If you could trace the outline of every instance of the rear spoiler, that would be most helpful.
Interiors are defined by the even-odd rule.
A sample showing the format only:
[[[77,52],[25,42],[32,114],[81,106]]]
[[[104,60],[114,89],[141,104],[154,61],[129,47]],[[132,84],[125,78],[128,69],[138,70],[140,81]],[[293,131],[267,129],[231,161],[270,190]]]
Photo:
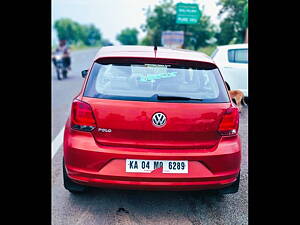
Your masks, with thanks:
[[[181,67],[191,68],[195,68],[208,69],[208,70],[212,69],[216,69],[218,67],[214,64],[209,62],[198,61],[186,60],[159,58],[145,57],[141,58],[137,57],[102,57],[95,60],[97,63],[104,64],[129,64],[127,65],[136,64],[152,64],[150,63],[157,64],[165,64],[177,66],[183,68]]]

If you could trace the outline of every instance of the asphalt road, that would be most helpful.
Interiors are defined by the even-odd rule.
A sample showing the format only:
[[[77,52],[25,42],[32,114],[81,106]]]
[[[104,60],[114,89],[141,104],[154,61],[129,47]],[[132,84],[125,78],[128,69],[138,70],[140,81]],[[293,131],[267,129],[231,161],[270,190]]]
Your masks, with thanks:
[[[98,49],[93,49],[83,50],[71,52],[71,60],[72,62],[71,66],[72,70],[70,71],[66,80],[57,80],[56,73],[52,63],[52,141],[56,137],[64,125],[69,114],[71,107],[72,100],[80,91],[84,80],[81,75],[81,71],[91,66],[92,60],[97,53]]]
[[[52,225],[61,225],[70,224],[74,225],[115,224],[125,225],[134,224],[148,224],[152,225],[167,224],[207,225],[248,224],[248,111],[246,106],[240,116],[240,127],[239,132],[241,137],[243,150],[241,172],[240,189],[238,193],[223,196],[205,192],[168,192],[115,190],[101,189],[94,189],[87,193],[80,195],[73,195],[64,189],[62,181],[62,150],[61,146],[52,160]],[[59,81],[56,78],[55,73],[52,74],[52,141],[62,129],[69,113],[72,99],[80,90],[83,80],[80,74],[81,70],[87,69],[90,65],[92,59],[96,53],[97,49],[90,49],[88,50],[83,50],[72,53],[72,70],[69,77],[65,80]]]

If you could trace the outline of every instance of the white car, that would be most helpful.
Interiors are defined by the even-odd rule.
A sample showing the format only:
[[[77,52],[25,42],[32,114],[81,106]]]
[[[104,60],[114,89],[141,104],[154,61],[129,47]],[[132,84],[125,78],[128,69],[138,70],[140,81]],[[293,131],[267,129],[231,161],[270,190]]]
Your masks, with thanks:
[[[211,57],[218,66],[225,81],[228,83],[230,90],[240,90],[244,93],[246,102],[247,102],[248,98],[248,44],[236,44],[232,45],[228,45],[218,46],[214,52],[212,53]]]

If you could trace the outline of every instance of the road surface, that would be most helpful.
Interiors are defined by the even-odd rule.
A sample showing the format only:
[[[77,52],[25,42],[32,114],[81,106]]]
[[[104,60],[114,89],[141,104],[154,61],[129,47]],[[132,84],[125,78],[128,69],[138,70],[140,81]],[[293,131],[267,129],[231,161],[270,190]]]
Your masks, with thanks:
[[[98,49],[90,49],[77,51],[72,53],[72,70],[69,76],[66,80],[58,81],[54,72],[52,74],[52,139],[55,143],[56,151],[52,159],[52,225],[65,225],[69,224],[76,225],[99,225],[104,224],[109,225],[118,224],[122,225],[137,224],[164,225],[168,224],[197,225],[207,225],[248,224],[248,111],[246,106],[240,116],[240,128],[239,132],[241,137],[243,150],[241,172],[240,188],[239,192],[235,194],[222,196],[204,192],[172,192],[138,191],[94,189],[87,193],[80,195],[75,195],[71,194],[63,188],[62,169],[62,150],[61,143],[62,137],[58,137],[63,127],[69,113],[72,100],[80,91],[83,81],[80,72],[91,65],[91,61],[95,55]]]

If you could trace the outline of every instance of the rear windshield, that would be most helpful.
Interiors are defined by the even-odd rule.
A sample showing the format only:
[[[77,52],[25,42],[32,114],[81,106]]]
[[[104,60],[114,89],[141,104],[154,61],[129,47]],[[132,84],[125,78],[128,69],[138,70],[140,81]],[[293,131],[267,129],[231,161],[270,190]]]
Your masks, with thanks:
[[[225,86],[218,69],[214,67],[198,68],[178,65],[158,64],[149,64],[125,63],[121,64],[117,63],[100,63],[94,62],[84,94],[85,97],[124,100],[147,101],[182,102],[229,102],[228,95]]]

